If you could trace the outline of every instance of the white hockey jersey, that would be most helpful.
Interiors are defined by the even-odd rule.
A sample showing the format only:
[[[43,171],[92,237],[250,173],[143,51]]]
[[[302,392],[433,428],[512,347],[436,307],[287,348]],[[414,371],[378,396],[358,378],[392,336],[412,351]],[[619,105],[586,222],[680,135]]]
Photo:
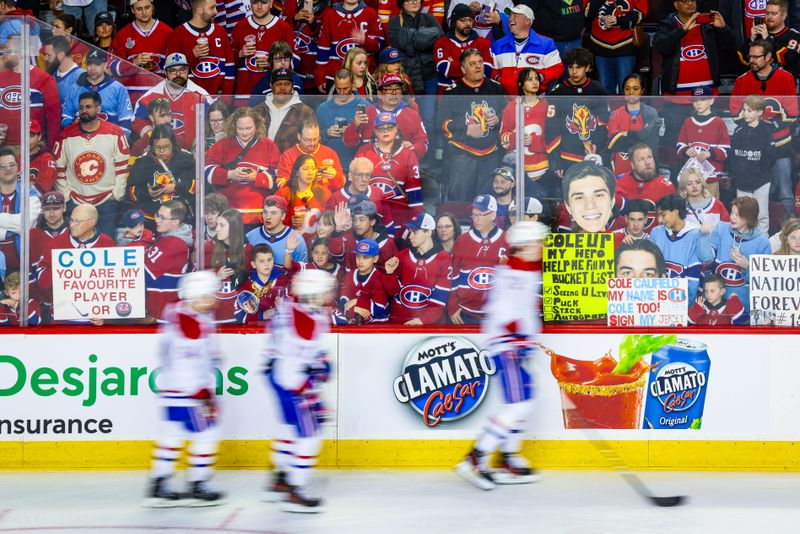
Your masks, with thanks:
[[[485,313],[482,325],[482,332],[490,337],[490,351],[510,350],[521,337],[528,338],[542,331],[542,325],[539,313],[542,281],[541,262],[524,262],[512,257],[506,265],[500,265],[495,268],[495,279],[484,308]]]

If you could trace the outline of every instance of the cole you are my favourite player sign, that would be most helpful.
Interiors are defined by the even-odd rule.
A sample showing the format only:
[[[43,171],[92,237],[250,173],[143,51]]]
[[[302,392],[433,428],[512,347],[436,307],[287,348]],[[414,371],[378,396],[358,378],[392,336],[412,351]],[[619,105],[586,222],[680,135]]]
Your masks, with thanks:
[[[119,248],[59,249],[52,250],[54,320],[120,319],[145,317],[144,247],[121,247]]]

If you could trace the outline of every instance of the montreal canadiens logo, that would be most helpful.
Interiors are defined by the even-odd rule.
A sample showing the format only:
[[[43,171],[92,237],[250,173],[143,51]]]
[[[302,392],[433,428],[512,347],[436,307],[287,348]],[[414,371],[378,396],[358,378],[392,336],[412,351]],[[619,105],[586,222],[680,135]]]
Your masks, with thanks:
[[[198,78],[212,78],[219,75],[221,73],[220,62],[220,58],[208,57],[204,57],[202,61],[197,64],[193,69],[193,74]]]
[[[413,285],[404,286],[399,295],[398,299],[403,306],[410,309],[422,309],[426,307],[431,293],[431,289],[424,286],[411,284]]]
[[[490,289],[495,279],[495,269],[491,267],[479,267],[472,270],[469,274],[467,282],[470,288],[483,291]]]
[[[256,55],[248,56],[245,62],[245,66],[248,71],[257,72],[261,72],[261,69],[258,67],[257,62]]]
[[[496,372],[496,368],[488,352],[479,350],[472,342],[460,337],[432,337],[421,342],[410,351],[406,357],[401,375],[395,378],[393,385],[394,394],[399,402],[410,404],[415,411],[421,415],[426,426],[433,427],[441,423],[452,422],[464,417],[476,410],[483,400],[488,389],[490,376]]]
[[[681,49],[681,59],[685,61],[697,61],[705,59],[707,56],[703,45],[690,45]]]
[[[535,66],[540,64],[539,58],[537,56],[529,55],[524,59],[526,63],[531,66]]]
[[[765,13],[766,4],[767,4],[766,0],[749,0],[745,2],[745,15],[751,18],[759,17],[763,17]]]
[[[691,364],[680,362],[673,362],[666,365],[658,371],[656,378],[649,384],[651,396],[658,399],[662,406],[665,413],[686,411],[697,401],[702,388],[706,385],[707,378],[705,372],[699,371]]]
[[[183,118],[183,113],[174,111],[172,113],[172,127],[174,132],[182,132],[184,128],[185,124]]]
[[[668,278],[681,278],[684,272],[684,266],[674,263],[670,262],[666,262],[666,270]]]
[[[300,32],[295,32],[294,44],[295,46],[295,51],[298,55],[302,55],[310,52],[311,37],[307,35]]]
[[[80,153],[73,162],[73,171],[79,182],[89,185],[99,182],[105,174],[106,166],[105,161],[101,155],[94,151]]]
[[[345,59],[347,54],[351,48],[358,46],[358,43],[352,38],[347,38],[340,41],[337,45],[335,50],[336,54],[339,59]]]
[[[384,199],[391,199],[395,198],[399,196],[395,188],[394,183],[388,177],[378,176],[374,176],[370,180],[370,184],[380,189],[384,196]]]
[[[21,109],[22,97],[21,87],[18,85],[12,85],[0,91],[0,104],[3,108],[10,109]]]
[[[720,263],[715,270],[715,273],[725,279],[726,285],[734,287],[737,287],[745,285],[744,275],[741,267],[735,263],[729,262]]]

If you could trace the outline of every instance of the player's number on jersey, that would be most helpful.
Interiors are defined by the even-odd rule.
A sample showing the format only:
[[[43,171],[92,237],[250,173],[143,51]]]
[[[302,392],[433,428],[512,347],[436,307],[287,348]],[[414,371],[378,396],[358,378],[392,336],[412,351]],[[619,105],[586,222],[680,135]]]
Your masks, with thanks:
[[[151,262],[155,262],[163,255],[163,251],[160,250],[158,246],[152,246],[147,253],[147,257]]]

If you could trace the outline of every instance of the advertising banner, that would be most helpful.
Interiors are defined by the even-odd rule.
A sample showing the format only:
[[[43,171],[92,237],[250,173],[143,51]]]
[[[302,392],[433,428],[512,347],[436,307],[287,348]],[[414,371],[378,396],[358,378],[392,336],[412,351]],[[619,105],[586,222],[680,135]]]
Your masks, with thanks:
[[[607,311],[607,280],[614,275],[614,241],[611,233],[561,233],[549,235],[545,245],[543,264],[543,316],[545,321],[565,321],[605,319]]]
[[[688,280],[675,278],[610,278],[608,282],[608,326],[653,326],[657,327],[680,326],[688,326]]]
[[[137,318],[145,318],[144,247],[119,247],[115,248],[52,249],[53,303],[54,320],[118,319]]]
[[[749,259],[750,289],[750,309],[751,325],[800,326],[800,257],[796,256],[770,255],[752,255]]]

